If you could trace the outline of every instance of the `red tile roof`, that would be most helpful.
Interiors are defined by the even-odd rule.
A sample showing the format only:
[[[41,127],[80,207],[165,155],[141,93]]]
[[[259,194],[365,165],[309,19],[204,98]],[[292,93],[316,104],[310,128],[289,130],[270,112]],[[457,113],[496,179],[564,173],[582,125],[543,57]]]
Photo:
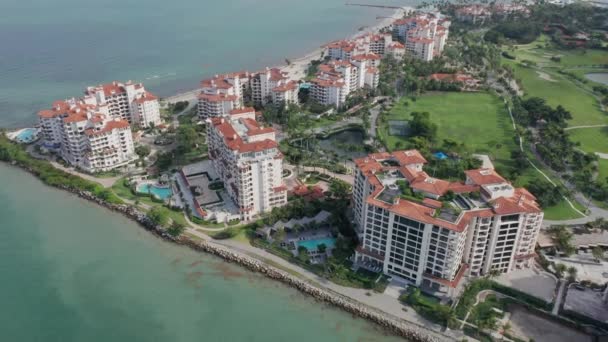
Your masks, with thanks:
[[[89,136],[98,135],[106,133],[116,129],[122,129],[129,128],[129,123],[125,120],[114,120],[106,123],[106,125],[102,128],[98,130],[93,129],[89,129],[85,130],[85,134]]]
[[[465,171],[467,178],[472,182],[477,185],[482,185],[495,184],[506,183],[506,180],[501,176],[493,169],[475,169],[471,170]]]

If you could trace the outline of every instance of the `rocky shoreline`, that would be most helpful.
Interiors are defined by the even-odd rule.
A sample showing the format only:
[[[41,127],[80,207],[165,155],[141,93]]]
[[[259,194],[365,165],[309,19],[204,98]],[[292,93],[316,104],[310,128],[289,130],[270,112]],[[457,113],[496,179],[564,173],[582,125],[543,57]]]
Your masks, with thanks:
[[[225,247],[204,241],[196,241],[187,237],[174,238],[161,227],[151,222],[145,213],[132,206],[124,204],[111,204],[86,191],[77,190],[59,185],[57,188],[67,191],[81,198],[95,203],[108,209],[121,214],[135,221],[147,230],[166,240],[189,247],[195,250],[212,254],[229,262],[235,263],[251,271],[260,273],[271,279],[277,280],[287,285],[313,297],[317,300],[333,305],[358,317],[374,322],[394,334],[415,342],[426,342],[448,340],[445,336],[440,335],[412,323],[406,322],[386,313],[371,308],[341,295],[314,286],[288,273],[266,264],[256,259],[230,250]],[[34,171],[13,163],[12,165],[17,166],[35,176]]]

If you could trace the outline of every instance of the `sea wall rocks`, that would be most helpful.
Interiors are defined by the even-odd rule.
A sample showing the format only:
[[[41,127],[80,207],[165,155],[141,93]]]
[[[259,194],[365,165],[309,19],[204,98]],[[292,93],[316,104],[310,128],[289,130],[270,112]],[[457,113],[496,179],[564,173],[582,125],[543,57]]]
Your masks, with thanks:
[[[339,294],[323,289],[314,286],[290,274],[268,265],[254,258],[232,251],[225,247],[217,245],[210,241],[198,241],[185,237],[177,239],[166,233],[163,228],[155,225],[144,212],[133,206],[124,204],[111,204],[86,191],[76,190],[63,186],[57,188],[68,191],[82,198],[124,215],[132,219],[148,230],[163,238],[179,244],[185,245],[196,250],[212,254],[230,262],[238,264],[252,271],[262,273],[267,277],[281,282],[315,298],[320,301],[333,305],[361,318],[372,321],[395,334],[405,338],[410,341],[425,342],[447,340],[444,336],[432,332],[415,324],[406,322],[381,311],[371,308]],[[32,170],[24,169],[33,174]]]

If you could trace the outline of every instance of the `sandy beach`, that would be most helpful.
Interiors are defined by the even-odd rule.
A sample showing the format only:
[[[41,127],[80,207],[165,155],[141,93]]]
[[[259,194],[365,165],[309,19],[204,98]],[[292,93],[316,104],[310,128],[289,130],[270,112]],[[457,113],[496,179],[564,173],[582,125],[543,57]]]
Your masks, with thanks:
[[[285,65],[275,66],[288,73],[288,77],[292,80],[298,81],[302,79],[306,76],[306,71],[311,61],[320,59],[323,51],[322,47],[319,48],[310,53],[305,56],[292,60],[290,65]],[[390,25],[396,20],[403,17],[406,12],[413,10],[413,8],[407,7],[403,7],[395,11],[391,16],[378,21],[375,25],[366,27],[346,38],[346,39],[350,39],[370,33],[378,33],[381,29]]]
[[[273,67],[278,68],[287,73],[290,80],[298,81],[302,79],[306,76],[306,71],[311,61],[320,59],[323,51],[323,47],[320,47],[302,57],[290,60],[290,65],[277,65]],[[391,16],[378,21],[375,25],[365,27],[359,31],[344,39],[351,39],[369,33],[377,33],[383,28],[391,25],[393,21],[403,17],[406,12],[414,10],[410,7],[403,7],[400,9],[395,10]],[[198,89],[176,94],[162,99],[168,103],[173,103],[181,101],[195,101],[198,93]]]

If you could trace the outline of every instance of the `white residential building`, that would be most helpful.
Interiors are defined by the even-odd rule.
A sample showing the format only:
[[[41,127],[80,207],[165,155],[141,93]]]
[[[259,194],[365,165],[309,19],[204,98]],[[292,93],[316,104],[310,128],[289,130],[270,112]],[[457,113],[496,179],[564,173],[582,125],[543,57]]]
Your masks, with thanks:
[[[198,115],[201,120],[212,117],[217,117],[229,114],[232,109],[241,109],[247,100],[254,104],[262,106],[272,102],[277,105],[286,106],[299,103],[298,98],[299,87],[297,82],[290,80],[284,72],[277,68],[266,68],[265,70],[255,73],[250,73],[246,71],[219,75],[201,81],[200,93],[198,97]]]
[[[251,99],[254,104],[259,105],[265,105],[270,102],[275,103],[278,105],[287,105],[290,103],[297,103],[297,94],[298,89],[296,81],[290,81],[286,73],[277,68],[266,68],[265,70],[253,74],[250,80],[249,86],[251,90]],[[274,102],[275,99],[280,102]]]
[[[378,86],[379,80],[379,72],[378,67],[382,56],[372,53],[364,53],[351,56],[349,60],[331,60],[324,64],[319,65],[316,78],[311,81],[310,95],[312,99],[323,105],[332,105],[338,108],[344,105],[348,95],[355,91],[364,87],[368,87],[374,89]]]
[[[42,134],[42,141],[45,147],[58,152],[62,158],[72,165],[89,172],[107,171],[127,164],[136,159],[131,130],[128,121],[110,115],[109,106],[105,105],[98,107],[78,99],[70,99],[63,101],[56,101],[51,109],[39,111],[38,116]]]
[[[444,18],[441,18],[439,13],[419,13],[410,17],[398,20],[393,23],[393,36],[404,43],[406,51],[414,57],[426,61],[430,61],[436,56],[440,55],[443,51],[449,33],[450,21]]]
[[[544,216],[533,195],[523,188],[516,189],[492,169],[468,170],[465,182],[451,182],[431,177],[422,170],[426,161],[417,150],[391,152],[377,153],[355,160],[356,166],[355,181],[353,188],[353,207],[357,229],[361,243],[356,252],[356,261],[364,267],[380,267],[385,274],[401,279],[429,291],[451,295],[463,276],[480,276],[495,270],[503,273],[530,266],[533,262],[534,248]],[[423,195],[418,198],[411,194]]]
[[[200,93],[198,97],[198,113],[199,119],[203,120],[207,118],[220,116],[228,114],[231,110],[241,108],[243,104],[243,94],[247,86],[249,74],[246,71],[241,73],[236,73],[217,75],[211,78],[201,81],[200,86]]]
[[[287,189],[282,180],[282,155],[275,140],[275,129],[260,126],[255,119],[255,110],[251,108],[244,108],[239,110],[233,110],[231,114],[207,119],[209,156],[219,176],[225,184],[225,188],[240,210],[242,220],[248,221],[260,214],[270,211],[272,208],[284,205],[287,201]]]
[[[82,101],[87,104],[98,106],[107,106],[109,110],[109,115],[114,118],[126,120],[131,124],[144,128],[161,124],[160,108],[158,98],[144,88],[143,84],[130,82],[122,83],[114,81],[114,82],[91,87],[87,87]]]

